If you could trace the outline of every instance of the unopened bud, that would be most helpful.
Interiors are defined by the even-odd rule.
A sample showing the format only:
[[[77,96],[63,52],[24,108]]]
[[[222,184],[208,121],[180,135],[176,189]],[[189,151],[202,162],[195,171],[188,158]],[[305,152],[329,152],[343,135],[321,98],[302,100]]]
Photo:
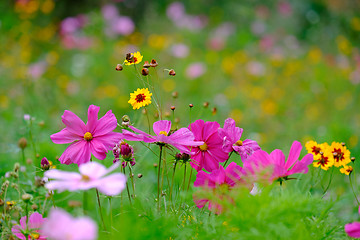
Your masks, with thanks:
[[[38,153],[37,152],[35,156],[37,157],[35,158],[38,158],[40,157],[40,154]]]
[[[325,153],[321,151],[319,152],[321,156],[322,155]]]
[[[178,93],[179,92],[176,91],[172,92],[172,96],[173,98],[177,98],[178,97]]]
[[[20,168],[20,164],[19,163],[15,163],[14,166],[14,172],[18,172]]]
[[[157,67],[158,65],[157,61],[154,59],[152,59],[150,65],[152,67]]]
[[[176,74],[176,73],[172,68],[169,72],[170,77],[171,76],[175,76]]]
[[[209,102],[204,102],[203,104],[204,108],[207,108],[209,106]]]
[[[344,146],[346,145],[345,142],[342,142],[341,145]]]
[[[171,106],[171,110],[174,111],[175,110],[175,106]]]
[[[27,141],[26,138],[22,137],[23,138],[20,138],[18,142],[18,146],[22,149],[25,149],[27,145]]]
[[[165,117],[170,117],[170,112],[166,111],[164,114]]]
[[[123,70],[123,66],[121,64],[117,64],[116,69],[115,67],[116,71],[122,71]]]
[[[22,200],[26,203],[27,203],[32,199],[32,195],[28,194],[23,194],[22,196]]]
[[[355,157],[352,157],[350,158],[352,162],[355,162]]]
[[[175,156],[175,159],[176,161],[181,160],[182,156],[182,154],[181,153],[177,153]]]
[[[143,175],[140,173],[136,176],[139,178],[142,178]]]
[[[32,159],[26,159],[26,163],[29,165],[31,165],[33,163]]]
[[[336,157],[337,156],[337,152],[333,152],[333,156]]]
[[[159,164],[155,163],[152,165],[156,168],[159,166],[157,165]]]
[[[45,156],[41,161],[41,168],[44,170],[48,170],[50,168],[50,164],[47,158]]]
[[[143,68],[141,72],[141,73],[143,76],[147,76],[149,73],[149,69],[147,68]]]
[[[193,104],[189,104],[189,107],[192,108],[193,106]]]
[[[131,53],[127,53],[125,57],[126,60],[130,62],[133,61],[134,57],[135,56]]]
[[[32,210],[34,210],[34,211],[38,209],[38,205],[34,204],[31,206]]]
[[[150,66],[149,62],[147,61],[145,61],[143,67],[145,68],[149,68]]]
[[[4,204],[4,202],[1,198],[0,200],[0,206],[3,206]]]
[[[215,115],[217,112],[217,108],[215,107],[213,108],[212,109],[212,115]]]
[[[38,124],[38,126],[43,127],[45,126],[45,122],[44,121],[40,121]]]

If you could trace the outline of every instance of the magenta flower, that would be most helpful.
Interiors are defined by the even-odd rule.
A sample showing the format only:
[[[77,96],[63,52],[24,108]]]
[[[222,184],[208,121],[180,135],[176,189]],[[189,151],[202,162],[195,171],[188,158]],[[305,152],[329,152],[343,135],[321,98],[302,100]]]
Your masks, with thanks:
[[[90,105],[88,109],[88,121],[86,125],[77,115],[66,109],[62,117],[62,121],[66,127],[61,131],[50,136],[51,139],[54,143],[61,144],[71,143],[58,160],[64,164],[68,164],[75,163],[79,165],[90,161],[91,153],[98,159],[104,160],[108,151],[121,139],[121,133],[112,131],[117,127],[117,119],[110,109],[102,118],[98,119],[98,114],[100,107]]]
[[[116,169],[120,165],[117,162],[108,169],[99,163],[95,162],[89,162],[79,166],[79,173],[73,172],[67,172],[55,169],[50,170],[45,172],[44,176],[50,179],[54,179],[45,184],[45,187],[50,190],[57,190],[60,192],[67,190],[70,191],[87,190],[93,188],[97,188],[98,190],[106,195],[111,196],[119,194],[126,186],[126,176],[121,173],[115,173],[108,175],[111,172]]]
[[[360,238],[360,222],[355,222],[347,224],[345,226],[345,231],[348,236],[354,238]],[[360,215],[360,205],[358,211],[359,213]]]
[[[20,225],[14,225],[11,230],[14,235],[20,239],[25,240],[27,240],[25,235],[23,234],[25,233],[29,234],[28,237],[29,240],[32,239],[45,240],[47,239],[47,235],[40,230],[41,227],[46,219],[42,217],[42,215],[36,212],[35,212],[30,215],[28,223],[28,227],[26,223],[27,221],[27,217],[25,216],[20,219]]]
[[[171,128],[171,121],[165,120],[161,120],[153,123],[153,130],[156,135],[154,136],[148,134],[132,126],[128,127],[132,130],[138,134],[133,133],[127,130],[123,130],[123,138],[129,141],[143,141],[149,143],[169,144],[175,147],[181,151],[189,154],[189,147],[194,147],[204,144],[200,141],[194,141],[194,137],[193,133],[186,128],[182,128],[172,133],[170,132]]]
[[[52,209],[47,220],[43,223],[42,230],[51,240],[62,240],[66,239],[77,240],[93,240],[97,239],[98,232],[98,228],[96,224],[93,220],[88,217],[73,218],[70,214],[58,208],[54,208],[56,209]]]
[[[227,191],[233,188],[238,184],[245,182],[241,178],[245,173],[242,168],[235,163],[236,162],[231,162],[225,170],[221,164],[218,170],[213,170],[210,174],[203,171],[198,171],[194,185],[196,187],[201,187],[205,188],[214,189],[211,192],[217,195],[216,198],[222,199],[226,192]],[[217,203],[215,203],[208,199],[199,198],[196,196],[194,196],[194,201],[198,208],[201,208],[205,206],[208,201],[210,206],[208,206],[209,210],[215,209],[219,212],[223,208]]]
[[[288,176],[293,174],[300,173],[306,174],[308,171],[308,167],[313,161],[313,154],[308,154],[303,157],[301,161],[298,161],[302,147],[300,142],[294,141],[291,147],[287,161],[285,163],[285,156],[281,150],[277,149],[269,154],[262,150],[257,151],[250,156],[244,163],[243,169],[246,171],[248,175],[253,175],[256,179],[257,175],[258,175],[267,171],[270,174],[269,179],[270,182],[276,180],[287,180]]]
[[[192,167],[199,171],[205,168],[206,171],[210,172],[215,169],[219,169],[219,162],[225,162],[228,158],[228,153],[222,150],[223,142],[218,133],[218,128],[221,126],[216,122],[205,122],[200,119],[194,122],[187,127],[191,130],[194,135],[196,141],[202,141],[204,142],[201,146],[197,147],[193,147],[191,150],[193,162],[192,160],[190,163]]]
[[[133,147],[124,141],[120,141],[118,145],[117,143],[116,145],[113,149],[114,160],[113,163],[120,161],[120,155],[124,161],[122,162],[122,166],[125,167],[126,167],[128,162],[133,166],[136,164],[134,156],[134,152]]]
[[[229,118],[227,119],[226,119],[224,124],[224,128],[219,128],[218,132],[220,137],[223,139],[223,149],[225,152],[229,152],[234,151],[238,153],[243,161],[245,160],[256,151],[261,149],[256,141],[251,140],[246,138],[243,142],[241,139],[240,141],[243,130],[242,128],[236,127],[236,124],[234,120],[230,118]]]

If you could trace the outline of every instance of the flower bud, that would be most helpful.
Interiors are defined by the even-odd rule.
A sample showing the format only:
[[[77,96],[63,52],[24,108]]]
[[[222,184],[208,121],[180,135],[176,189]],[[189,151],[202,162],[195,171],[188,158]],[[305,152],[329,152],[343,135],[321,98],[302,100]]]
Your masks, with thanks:
[[[38,124],[39,127],[44,127],[45,126],[45,122],[44,121],[40,121]]]
[[[133,61],[134,57],[135,56],[131,53],[127,53],[125,57],[126,60],[130,62]]]
[[[155,162],[153,165],[154,168],[157,168],[158,166],[157,162],[156,164]]]
[[[36,211],[38,209],[38,205],[34,204],[31,206],[32,210]]]
[[[147,68],[143,68],[141,72],[141,73],[143,76],[147,76],[149,73],[149,69]]]
[[[145,61],[143,67],[145,68],[149,68],[150,66],[149,62],[147,61]]]
[[[204,108],[207,108],[209,106],[209,102],[204,102],[203,104]]]
[[[177,153],[175,156],[175,160],[178,161],[182,159],[182,154],[181,153]]]
[[[31,165],[33,163],[32,159],[28,158],[30,159],[26,159],[26,163],[29,165]]]
[[[189,104],[189,107],[192,108],[193,106],[193,104]]]
[[[355,162],[355,157],[352,157],[350,158],[352,162]]]
[[[129,145],[129,144],[125,142],[121,142],[120,145],[120,153],[122,157],[125,161],[128,161],[133,160],[133,147]]]
[[[0,206],[3,206],[4,205],[4,201],[0,198]]]
[[[176,73],[172,68],[169,72],[170,77],[171,76],[175,76],[176,74]]]
[[[157,61],[154,59],[152,59],[150,65],[152,67],[157,67],[158,65]]]
[[[171,110],[174,111],[175,110],[175,106],[171,106]]]
[[[30,202],[31,198],[32,200],[32,195],[28,194],[23,194],[22,196],[22,200],[26,203]]]
[[[178,93],[179,92],[176,91],[172,92],[172,96],[173,98],[177,98],[178,97]]]
[[[34,186],[35,185],[37,187],[42,187],[46,184],[45,183],[44,179],[38,176],[35,176]]]
[[[215,107],[213,108],[212,109],[212,115],[216,115],[217,111],[217,108]]]
[[[26,138],[22,137],[23,138],[20,138],[18,142],[18,146],[22,149],[25,149],[27,145],[27,141]]]
[[[15,163],[14,166],[14,172],[18,172],[20,169],[20,164],[19,163]]]
[[[143,175],[140,173],[136,176],[139,178],[142,178]]]
[[[48,170],[50,168],[50,164],[47,158],[45,156],[43,159],[42,157],[41,164],[41,168],[44,170]]]
[[[121,64],[117,64],[116,69],[115,67],[116,71],[122,71],[123,70],[123,66]]]

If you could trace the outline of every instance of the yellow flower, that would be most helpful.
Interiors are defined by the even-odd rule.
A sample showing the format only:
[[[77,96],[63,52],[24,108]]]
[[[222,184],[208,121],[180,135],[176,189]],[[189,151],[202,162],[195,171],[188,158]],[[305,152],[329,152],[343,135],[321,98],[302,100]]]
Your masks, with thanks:
[[[305,146],[309,153],[313,154],[314,158],[314,160],[320,160],[322,158],[321,153],[324,153],[325,151],[329,146],[327,143],[318,144],[317,142],[313,141],[308,141],[305,145]]]
[[[129,65],[136,64],[140,63],[142,61],[143,57],[138,50],[137,52],[133,53],[131,53],[127,54],[126,59],[124,61],[125,65]]]
[[[340,172],[344,174],[349,175],[353,170],[354,169],[350,166],[346,165],[344,167],[340,169]]]
[[[327,169],[328,171],[329,167],[333,166],[334,162],[334,160],[329,152],[326,152],[322,154],[319,154],[319,157],[316,158],[316,160],[314,155],[314,159],[313,166],[315,167],[319,167],[320,165],[322,169],[326,171]]]
[[[326,149],[325,153],[329,155],[333,160],[334,162],[334,166],[337,167],[345,166],[347,164],[351,162],[350,156],[350,152],[347,148],[340,143],[336,142],[333,142],[330,147]]]
[[[151,99],[152,93],[149,92],[148,88],[144,88],[140,89],[138,88],[134,93],[130,93],[130,100],[127,102],[130,103],[132,105],[133,109],[138,109],[141,107],[151,104]]]

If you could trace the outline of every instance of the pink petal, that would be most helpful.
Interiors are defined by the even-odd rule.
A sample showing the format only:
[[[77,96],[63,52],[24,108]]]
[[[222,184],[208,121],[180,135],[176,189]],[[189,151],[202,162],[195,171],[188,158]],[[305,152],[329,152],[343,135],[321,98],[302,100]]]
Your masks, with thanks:
[[[89,143],[85,140],[82,140],[75,142],[68,146],[59,159],[59,160],[62,164],[66,164],[68,165],[72,163],[78,164],[79,165],[86,162],[90,161],[91,156]]]
[[[80,136],[84,136],[84,135],[86,131],[86,127],[84,123],[77,115],[72,112],[71,111],[65,110],[63,115],[62,116],[62,121],[66,126],[69,131],[76,135]]]
[[[90,105],[88,109],[88,121],[86,125],[86,130],[91,133],[94,134],[95,130],[97,126],[98,116],[98,114],[100,107],[94,105]]]
[[[26,239],[25,235],[22,234],[22,230],[23,232],[24,228],[22,228],[18,225],[14,225],[16,226],[13,226],[11,230],[14,235],[18,238],[22,240],[26,240]]]
[[[144,140],[144,136],[143,135],[139,135],[131,132],[127,130],[121,130],[123,131],[122,135],[123,134],[122,138],[129,141],[142,141]]]
[[[345,231],[347,235],[353,238],[360,238],[360,222],[354,222],[352,223],[346,224],[344,228],[345,228]]]
[[[169,133],[169,132],[171,128],[171,121],[165,120],[159,120],[161,121],[154,122],[153,126],[153,130],[156,135],[159,135],[161,131],[163,131],[167,133]]]
[[[198,199],[195,197],[194,196],[193,200],[197,207],[199,208],[203,208],[209,200],[205,199]]]
[[[294,165],[289,172],[288,170],[288,175],[291,175],[297,173],[301,173],[306,174],[308,171],[308,165],[312,163],[313,161],[313,156],[310,152],[310,154],[305,155],[301,161],[294,164]]]
[[[96,140],[98,139],[93,139],[89,144],[91,153],[95,156],[94,157],[100,160],[104,160],[106,158],[108,150],[101,142],[102,141]]]
[[[98,120],[94,130],[93,133],[93,137],[98,137],[110,133],[108,132],[112,132],[117,126],[117,120],[115,116],[110,109],[103,117]]]
[[[89,162],[79,166],[79,172],[83,175],[90,177],[90,179],[98,179],[105,175],[107,173],[107,169],[101,164],[97,162]]]
[[[215,182],[210,179],[208,174],[203,171],[199,171],[196,176],[196,179],[194,183],[194,187],[200,187],[207,186],[205,187],[215,188],[216,186]]]
[[[287,161],[285,165],[285,169],[289,169],[298,159],[299,158],[302,147],[300,142],[296,141],[294,141],[291,147]]]
[[[196,171],[200,171],[203,167],[203,152],[202,152],[197,148],[193,148],[192,151],[192,161],[190,163],[191,167],[193,167]]]
[[[34,212],[29,218],[29,228],[32,229],[39,229],[44,221],[45,221],[46,218],[43,218],[42,215],[36,212]]]
[[[25,216],[23,217],[21,217],[20,222],[21,227],[24,229],[28,228],[27,227],[26,220],[27,222],[27,217]]]
[[[206,122],[203,129],[202,134],[202,139],[200,140],[205,140],[203,141],[207,142],[209,137],[215,135],[216,135],[220,142],[221,145],[222,143],[222,141],[218,135],[218,131],[217,131],[220,126],[219,123],[215,122]]]
[[[227,167],[225,170],[227,178],[226,179],[226,183],[231,186],[233,187],[234,186],[239,182],[241,178],[244,174],[242,167],[241,167],[234,162],[231,162]]]
[[[192,132],[193,132],[195,139],[196,140],[204,140],[202,136],[202,132],[205,124],[203,120],[199,119],[200,120],[197,120],[193,123],[189,125],[188,129]]]
[[[213,179],[214,182],[218,185],[224,184],[226,179],[226,174],[224,169],[222,165],[221,166],[220,164],[219,169],[213,170],[210,174],[210,178]]]
[[[113,149],[113,148],[116,144],[120,142],[121,139],[123,139],[123,134],[118,132],[111,132],[109,133],[92,139],[98,142],[100,142],[104,145],[107,150]]]
[[[69,191],[77,191],[83,188],[79,185],[80,181],[61,181],[53,180],[51,181],[46,183],[45,186],[48,190],[57,190],[58,192]]]
[[[126,185],[126,176],[123,174],[119,173],[115,173],[108,176],[101,179],[102,180],[97,181],[97,187],[99,191],[106,195],[111,196],[117,195],[122,192]]]
[[[270,153],[270,157],[272,161],[272,163],[283,167],[285,166],[285,156],[281,150],[277,149],[274,150],[274,151]]]
[[[47,171],[44,173],[44,176],[50,179],[65,180],[77,180],[81,179],[81,175],[79,173],[73,172],[67,172],[56,169],[52,169]]]
[[[211,172],[219,168],[219,162],[214,158],[212,156],[209,152],[210,151],[207,151],[203,153],[203,167],[206,171]]]
[[[82,135],[78,135],[71,132],[66,128],[64,128],[59,132],[51,135],[50,137],[53,142],[57,144],[65,144],[74,142],[74,141],[83,139],[84,136]]]
[[[73,222],[72,232],[71,230],[71,232],[72,240],[93,240],[97,239],[98,231],[98,227],[96,223],[91,219],[87,217],[82,217],[77,219]]]

